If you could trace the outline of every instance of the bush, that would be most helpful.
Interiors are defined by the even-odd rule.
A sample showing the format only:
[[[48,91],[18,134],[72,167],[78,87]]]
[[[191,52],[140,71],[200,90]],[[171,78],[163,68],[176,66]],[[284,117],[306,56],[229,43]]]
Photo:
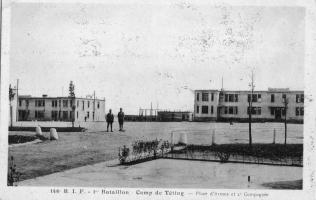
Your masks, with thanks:
[[[11,156],[9,163],[8,171],[7,182],[8,186],[13,186],[14,184],[14,182],[18,182],[20,179],[21,173],[16,170],[16,164],[15,164],[13,156]]]

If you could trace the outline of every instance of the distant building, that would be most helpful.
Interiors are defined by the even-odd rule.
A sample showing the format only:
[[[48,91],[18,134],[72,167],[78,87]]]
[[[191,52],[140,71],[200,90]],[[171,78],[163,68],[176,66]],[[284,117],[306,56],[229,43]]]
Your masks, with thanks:
[[[17,102],[17,121],[35,121],[33,120],[42,121],[68,121],[70,122],[74,120],[75,122],[82,121],[105,121],[105,99],[93,99],[92,97],[88,98],[68,97],[48,97],[46,94],[41,97],[33,97],[29,95],[27,96],[19,96]]]
[[[188,111],[158,111],[158,117],[157,115],[158,121],[191,121],[192,119],[192,113]]]
[[[195,90],[194,109],[194,121],[228,121],[232,120],[237,121],[248,121],[249,103],[251,92],[249,91],[203,90]],[[288,99],[288,107],[286,111],[286,116],[288,121],[297,122],[303,122],[304,116],[304,91],[290,91],[288,88],[284,89],[277,89],[269,88],[268,91],[254,91],[252,99],[252,121],[283,121],[285,117],[284,100]]]

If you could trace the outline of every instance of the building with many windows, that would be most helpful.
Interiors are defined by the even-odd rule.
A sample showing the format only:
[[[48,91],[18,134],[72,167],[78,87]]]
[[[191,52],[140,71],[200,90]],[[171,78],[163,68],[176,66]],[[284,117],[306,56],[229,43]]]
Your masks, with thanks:
[[[249,107],[250,103],[248,102],[252,101],[252,107],[251,112],[253,121],[282,121],[286,118],[289,122],[303,122],[304,116],[304,91],[290,91],[288,88],[284,89],[276,89],[270,88],[266,91],[254,91],[252,97],[250,91],[237,91],[215,90],[195,90],[194,109],[194,120],[199,121],[248,121],[250,109]]]
[[[19,96],[17,102],[17,121],[35,121],[33,120],[42,121],[93,121],[105,121],[105,99],[95,99],[91,97],[89,98],[65,97],[48,97],[46,94],[41,97],[33,97],[29,95],[27,96]]]

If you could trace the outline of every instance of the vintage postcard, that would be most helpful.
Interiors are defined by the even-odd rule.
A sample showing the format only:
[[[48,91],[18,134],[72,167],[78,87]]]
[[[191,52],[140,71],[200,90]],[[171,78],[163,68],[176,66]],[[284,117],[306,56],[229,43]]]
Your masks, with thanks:
[[[190,0],[72,1],[13,1],[2,1],[1,70],[1,180],[0,199],[184,199],[315,199],[315,125],[316,121],[314,95],[315,90],[316,20],[316,1],[222,1]]]

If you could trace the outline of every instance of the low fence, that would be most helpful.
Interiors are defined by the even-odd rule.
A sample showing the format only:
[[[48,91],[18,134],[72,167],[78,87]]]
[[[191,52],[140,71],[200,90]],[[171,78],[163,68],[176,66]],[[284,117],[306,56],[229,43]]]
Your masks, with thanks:
[[[303,162],[302,145],[298,144],[290,144],[286,146],[277,144],[254,144],[251,150],[246,144],[230,144],[203,146],[179,144],[177,145],[171,144],[167,141],[162,141],[155,140],[151,141],[137,141],[132,145],[131,152],[129,148],[125,147],[119,149],[119,159],[121,164],[128,165],[136,164],[160,158],[169,159],[175,159],[218,162],[227,163],[261,164],[266,165],[291,166],[303,167]]]
[[[191,151],[181,150],[181,152],[173,151],[168,152],[168,153],[163,155],[162,158],[171,159],[193,160],[200,161],[209,161],[227,163],[234,163],[257,164],[271,165],[288,166],[295,166],[302,167],[303,165],[303,157],[290,157],[280,158],[276,157],[272,158],[266,158],[258,156],[251,156],[244,154],[241,155],[224,153],[223,152],[203,151],[205,152]]]

